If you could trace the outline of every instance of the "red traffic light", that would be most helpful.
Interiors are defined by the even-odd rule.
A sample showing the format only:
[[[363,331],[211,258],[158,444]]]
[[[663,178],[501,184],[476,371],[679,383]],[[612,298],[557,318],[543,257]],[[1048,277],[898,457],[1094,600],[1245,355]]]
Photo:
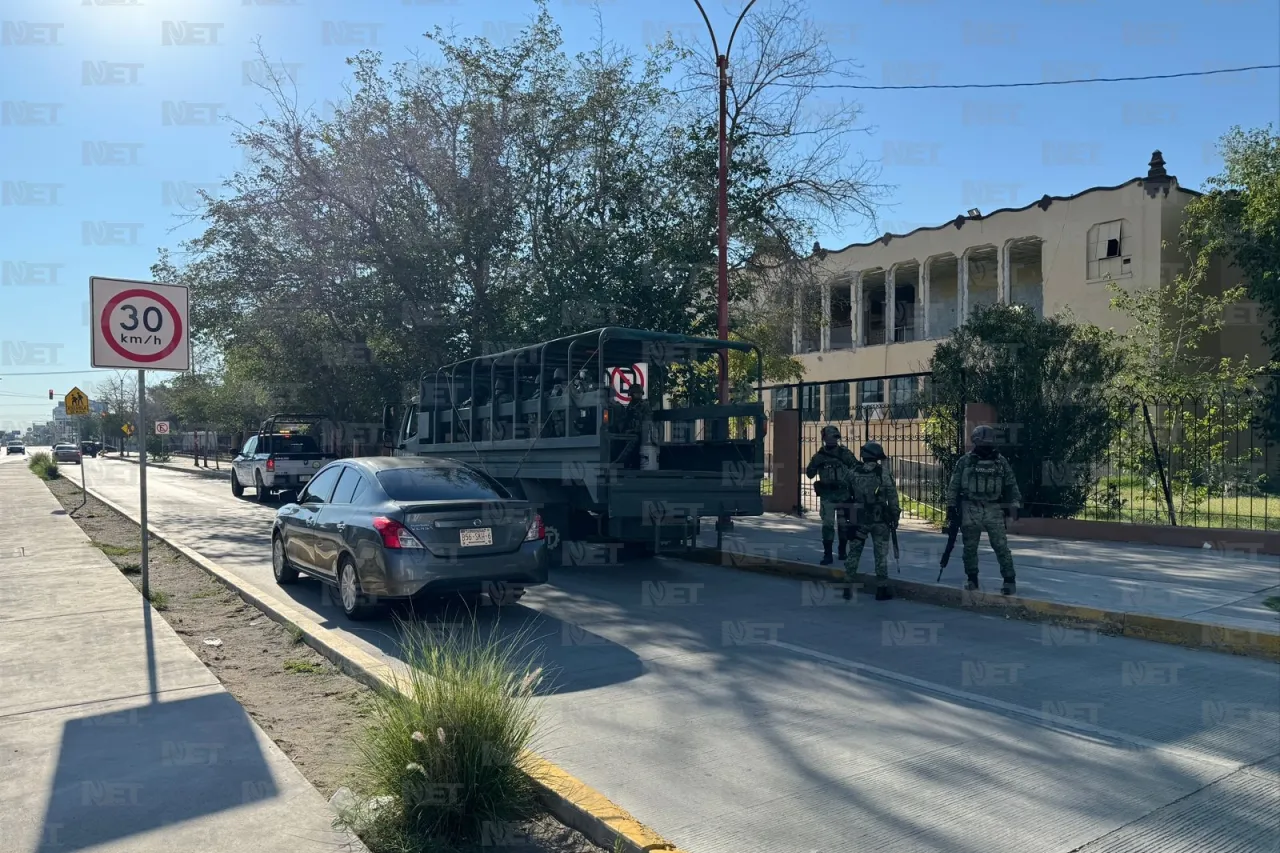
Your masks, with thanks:
[[[54,392],[51,388],[48,393],[49,393],[49,398],[50,400],[54,399]]]

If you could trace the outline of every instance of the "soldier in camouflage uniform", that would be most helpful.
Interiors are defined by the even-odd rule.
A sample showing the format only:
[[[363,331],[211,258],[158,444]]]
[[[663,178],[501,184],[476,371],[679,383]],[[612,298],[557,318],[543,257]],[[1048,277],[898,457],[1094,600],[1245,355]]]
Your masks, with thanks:
[[[553,371],[552,386],[548,393],[548,397],[552,399],[564,397],[566,393],[566,374],[563,369],[558,368]],[[552,437],[566,437],[565,418],[565,410],[557,408],[551,410],[550,419]]]
[[[840,539],[839,558],[844,559],[847,553],[848,529],[842,518],[837,525],[838,510],[848,499],[847,485],[845,475],[857,462],[851,451],[839,444],[840,438],[839,430],[834,426],[828,425],[822,429],[823,446],[812,458],[805,471],[806,476],[811,479],[817,476],[819,481],[813,485],[819,499],[824,554],[820,565],[832,564],[832,546],[838,529]]]
[[[973,450],[960,458],[949,484],[947,512],[951,518],[957,510],[961,511],[961,531],[963,546],[963,563],[967,579],[966,590],[977,590],[979,573],[978,546],[984,530],[997,557],[1003,581],[1002,594],[1010,595],[1016,594],[1016,576],[1005,530],[1005,519],[1016,512],[1021,500],[1011,464],[995,447],[995,431],[990,425],[977,426],[972,435]]]
[[[623,389],[623,394],[629,397],[629,401],[625,407],[621,409],[614,428],[618,434],[626,436],[626,443],[622,451],[614,460],[629,468],[640,468],[639,456],[641,444],[652,418],[652,407],[645,397],[643,385],[633,383]]]
[[[508,423],[498,411],[496,406],[513,402],[514,396],[508,389],[508,381],[502,377],[498,377],[495,381],[495,386],[490,417],[485,420],[485,437],[495,440],[502,440],[508,437]]]
[[[887,600],[893,597],[888,581],[888,553],[892,530],[897,528],[900,515],[900,507],[895,483],[891,475],[881,464],[887,458],[881,445],[874,441],[868,441],[861,449],[862,461],[847,473],[852,545],[845,562],[846,580],[853,581],[868,535],[872,540],[875,570],[877,581],[876,600]],[[852,587],[845,589],[845,599],[852,599]]]

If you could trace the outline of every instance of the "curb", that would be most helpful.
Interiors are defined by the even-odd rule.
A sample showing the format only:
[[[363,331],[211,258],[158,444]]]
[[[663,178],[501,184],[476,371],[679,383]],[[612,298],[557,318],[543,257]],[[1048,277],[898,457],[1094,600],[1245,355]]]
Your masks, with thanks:
[[[620,839],[623,853],[687,853],[648,828],[628,812],[591,787],[544,758],[530,752],[524,755],[526,773],[537,789],[539,797],[550,813],[568,827],[580,832],[595,844],[612,853],[615,843]],[[330,661],[347,675],[373,689],[397,689],[396,679],[391,666],[344,639],[334,635],[301,611],[286,603],[275,601],[255,585],[233,575],[198,553],[178,543],[149,523],[147,532],[197,565],[219,583],[278,623],[294,626],[302,632],[306,644]],[[86,489],[90,495],[133,523],[137,523],[125,509],[91,489]]]
[[[148,468],[158,468],[164,470],[169,470],[181,473],[189,473],[211,479],[228,480],[230,476],[230,469],[218,470],[207,470],[193,465],[189,468],[183,467],[175,467],[168,463],[155,463],[148,461]],[[107,461],[119,461],[137,465],[139,461],[135,458],[107,457],[103,456],[101,458]]]
[[[1056,622],[1095,628],[1101,633],[1193,648],[1280,661],[1280,634],[1153,615],[1108,610],[1041,600],[978,592],[891,577],[890,584],[896,596],[924,603],[990,613],[1002,613],[1007,617],[1030,621]],[[696,548],[680,557],[696,562],[760,573],[842,583],[846,579],[843,571],[801,562],[724,554],[712,548]],[[874,576],[858,573],[854,585],[871,586],[876,582]]]

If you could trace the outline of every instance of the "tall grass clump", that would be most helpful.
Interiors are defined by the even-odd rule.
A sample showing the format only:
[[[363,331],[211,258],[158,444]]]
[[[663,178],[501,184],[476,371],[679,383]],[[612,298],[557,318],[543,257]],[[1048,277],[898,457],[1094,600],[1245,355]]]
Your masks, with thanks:
[[[522,768],[525,751],[531,749],[537,726],[535,695],[543,676],[534,665],[525,634],[501,636],[496,629],[482,637],[474,618],[469,626],[433,632],[432,627],[400,620],[399,627],[408,674],[395,674],[395,689],[377,690],[370,704],[369,721],[360,745],[361,760],[354,786],[362,804],[361,814],[342,816],[341,822],[359,831],[371,849],[388,853],[442,849],[475,841],[488,827],[528,819],[537,813],[534,787]]]
[[[41,451],[32,455],[28,463],[28,467],[35,475],[44,480],[51,480],[59,477],[58,465],[50,453]]]

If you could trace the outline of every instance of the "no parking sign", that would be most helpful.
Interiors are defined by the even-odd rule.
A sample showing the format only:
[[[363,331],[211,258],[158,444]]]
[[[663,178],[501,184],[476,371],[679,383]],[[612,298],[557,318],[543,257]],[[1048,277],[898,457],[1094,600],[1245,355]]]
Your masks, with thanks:
[[[631,401],[630,395],[623,390],[633,384],[637,384],[647,392],[648,380],[648,367],[647,363],[642,362],[634,364],[629,367],[614,367],[609,370],[609,382],[615,396],[621,403],[626,404]]]

